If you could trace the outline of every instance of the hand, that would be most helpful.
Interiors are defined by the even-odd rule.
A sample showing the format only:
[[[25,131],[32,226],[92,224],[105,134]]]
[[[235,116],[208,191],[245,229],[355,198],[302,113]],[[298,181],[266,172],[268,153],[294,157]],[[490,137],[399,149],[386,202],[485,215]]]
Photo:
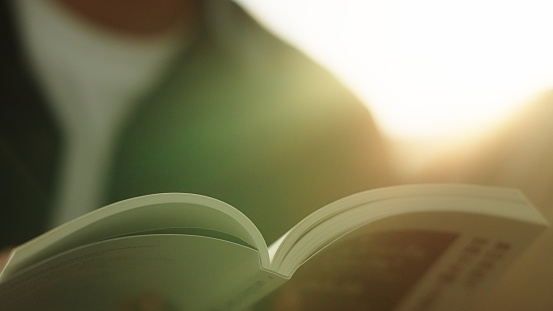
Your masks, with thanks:
[[[168,304],[160,295],[149,293],[135,299],[131,299],[123,301],[119,306],[118,310],[121,311],[174,311],[175,309]]]
[[[11,251],[12,253],[13,248],[7,248],[0,251],[0,271],[2,270],[7,263],[10,257]]]
[[[278,297],[275,301],[272,307],[272,311],[299,311],[303,309],[302,306],[300,291],[292,286],[290,285],[283,288],[279,293]]]

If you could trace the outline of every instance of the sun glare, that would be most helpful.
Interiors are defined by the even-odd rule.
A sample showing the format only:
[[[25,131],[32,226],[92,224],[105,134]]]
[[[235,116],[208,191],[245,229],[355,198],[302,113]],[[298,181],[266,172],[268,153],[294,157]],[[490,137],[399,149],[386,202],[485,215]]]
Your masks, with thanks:
[[[263,21],[286,39],[297,45],[334,71],[366,102],[383,131],[394,139],[438,139],[476,135],[515,113],[521,108],[526,98],[553,86],[553,41],[549,40],[549,30],[553,28],[553,20],[549,15],[553,8],[553,2],[542,0],[475,0],[453,1],[425,0],[418,1],[398,0],[344,0],[340,2],[324,0],[242,1]]]

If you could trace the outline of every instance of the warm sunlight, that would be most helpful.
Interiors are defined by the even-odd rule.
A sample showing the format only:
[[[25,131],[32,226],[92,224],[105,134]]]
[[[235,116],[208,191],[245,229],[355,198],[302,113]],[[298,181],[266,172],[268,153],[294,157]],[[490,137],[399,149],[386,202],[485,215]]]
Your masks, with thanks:
[[[465,138],[485,130],[511,115],[521,108],[525,98],[553,86],[553,42],[549,38],[553,23],[550,17],[553,7],[553,2],[542,0],[474,0],[452,1],[426,0],[418,1],[396,0],[383,1],[371,0],[357,0],[331,1],[327,0],[249,1],[243,0],[259,17],[278,32],[330,67],[348,83],[356,93],[366,101],[384,131],[394,139],[418,139]]]

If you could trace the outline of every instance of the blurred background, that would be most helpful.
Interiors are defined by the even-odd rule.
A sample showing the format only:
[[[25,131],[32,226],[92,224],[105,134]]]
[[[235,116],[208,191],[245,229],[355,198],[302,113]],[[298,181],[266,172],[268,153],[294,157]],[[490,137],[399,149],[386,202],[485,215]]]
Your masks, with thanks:
[[[382,131],[388,138],[401,176],[410,176],[415,181],[466,182],[520,188],[547,218],[553,224],[553,56],[553,42],[550,38],[550,31],[553,27],[553,0],[418,0],[289,0],[271,1],[239,0],[263,23],[283,38],[307,53],[334,72],[366,103]],[[501,284],[477,310],[553,310],[551,291],[553,284],[553,233],[550,229],[541,237],[507,274]]]
[[[553,27],[553,21],[550,17],[553,2],[541,0],[475,0],[453,1],[425,0],[418,1],[396,0],[289,0],[273,1],[239,0],[263,23],[283,38],[307,53],[337,74],[369,107],[383,132],[388,136],[404,170],[414,170],[433,155],[472,145],[521,113],[533,98],[553,86],[553,43],[549,38],[549,32]],[[403,157],[407,151],[410,157]]]

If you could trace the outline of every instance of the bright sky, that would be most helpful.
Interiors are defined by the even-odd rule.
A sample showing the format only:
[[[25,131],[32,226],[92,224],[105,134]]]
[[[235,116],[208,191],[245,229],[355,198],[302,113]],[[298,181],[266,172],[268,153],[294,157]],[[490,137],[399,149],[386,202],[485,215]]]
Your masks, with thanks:
[[[271,28],[335,71],[367,104],[385,133],[395,139],[444,139],[474,135],[514,114],[528,97],[553,86],[553,42],[550,38],[553,27],[553,1],[545,0],[345,0],[282,0],[278,1],[241,0]]]

